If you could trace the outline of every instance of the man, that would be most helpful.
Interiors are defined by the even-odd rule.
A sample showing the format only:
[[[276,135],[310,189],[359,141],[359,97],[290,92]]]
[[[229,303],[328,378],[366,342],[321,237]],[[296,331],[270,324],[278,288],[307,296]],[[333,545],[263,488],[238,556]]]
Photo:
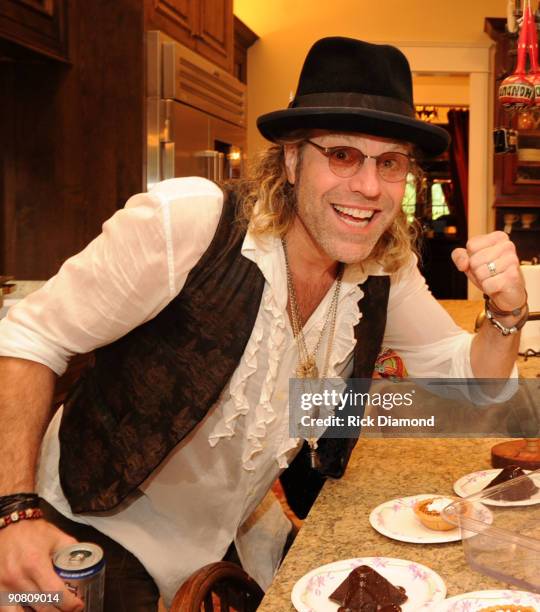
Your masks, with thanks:
[[[95,363],[47,428],[39,469],[39,493],[54,507],[44,504],[46,516],[65,531],[105,546],[109,566],[108,609],[153,610],[159,589],[168,603],[183,580],[200,566],[222,558],[233,541],[247,571],[264,583],[279,558],[271,548],[252,549],[263,538],[252,515],[277,476],[292,462],[298,467],[300,441],[288,437],[287,389],[290,376],[370,377],[382,343],[399,351],[411,376],[510,377],[517,353],[518,332],[526,317],[526,296],[513,244],[500,232],[474,238],[453,256],[457,266],[490,297],[486,305],[492,317],[474,338],[457,328],[430,294],[418,272],[400,202],[417,154],[440,154],[449,142],[444,130],[414,119],[410,67],[399,50],[340,37],[318,40],[306,57],[296,96],[289,108],[259,117],[258,128],[274,144],[263,157],[251,181],[224,191],[203,179],[172,179],[133,199],[104,225],[103,233],[41,289],[12,310],[0,327],[3,463],[0,508],[34,509],[35,464],[57,373],[62,373],[71,354],[97,349]],[[0,530],[0,591],[55,590],[63,588],[48,561],[53,551],[74,541],[46,520],[21,520]],[[321,443],[318,450],[325,475],[341,475],[353,444]],[[271,539],[282,545],[287,530],[274,517]],[[66,592],[62,610],[74,610],[78,602]]]

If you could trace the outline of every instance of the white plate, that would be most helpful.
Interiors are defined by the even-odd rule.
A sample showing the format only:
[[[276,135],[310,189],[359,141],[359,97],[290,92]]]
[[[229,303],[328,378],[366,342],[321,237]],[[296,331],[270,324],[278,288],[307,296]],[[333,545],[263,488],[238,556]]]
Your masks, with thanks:
[[[501,471],[501,469],[488,469],[467,474],[456,481],[453,486],[455,493],[461,497],[465,497],[481,492]],[[540,503],[540,488],[540,483],[535,481],[536,486],[539,487],[538,491],[528,499],[517,501],[495,500],[488,497],[480,500],[484,504],[495,506],[523,506],[534,505]],[[525,475],[531,472],[524,469]]]
[[[422,494],[387,501],[377,507],[370,513],[369,520],[372,527],[380,533],[395,540],[412,543],[443,543],[457,541],[461,539],[459,527],[446,531],[437,531],[429,529],[422,524],[414,513],[413,507],[417,501],[435,497],[441,497],[441,494]]]
[[[399,498],[387,501],[377,507],[370,513],[369,520],[372,527],[380,533],[390,538],[400,541],[411,543],[429,544],[453,542],[462,539],[459,527],[445,531],[432,530],[424,526],[416,516],[413,510],[415,502],[435,497],[445,497],[438,494],[420,494],[413,496]],[[486,524],[492,524],[493,516],[489,509],[479,503],[474,505],[474,518]],[[472,536],[471,532],[468,537]]]
[[[526,606],[531,606],[535,611],[540,611],[540,595],[522,591],[504,590],[486,590],[484,591],[472,592],[452,597],[433,605],[427,605],[421,610],[437,612],[474,612],[486,607],[499,606],[506,604]]]
[[[327,598],[343,581],[353,569],[361,565],[367,565],[371,567],[396,586],[401,586],[405,588],[408,598],[402,606],[403,612],[416,610],[420,607],[429,604],[442,601],[446,594],[446,586],[441,577],[431,569],[421,564],[410,561],[395,558],[379,557],[365,557],[338,561],[316,568],[299,579],[293,588],[291,595],[292,602],[298,612],[335,612],[338,608],[337,604]]]

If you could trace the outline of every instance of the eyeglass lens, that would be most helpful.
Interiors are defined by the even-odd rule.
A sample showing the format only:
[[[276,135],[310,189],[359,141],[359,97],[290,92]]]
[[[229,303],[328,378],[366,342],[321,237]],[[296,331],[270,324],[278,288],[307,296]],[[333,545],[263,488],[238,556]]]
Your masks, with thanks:
[[[308,140],[308,142],[313,145],[323,153],[329,160],[329,166],[333,173],[340,177],[344,178],[353,176],[363,165],[367,157],[364,153],[355,147],[343,146],[326,148]],[[377,156],[372,156],[375,160],[378,173],[381,178],[390,182],[396,182],[404,179],[409,171],[410,167],[410,160],[409,156],[403,153],[395,152],[387,152]]]

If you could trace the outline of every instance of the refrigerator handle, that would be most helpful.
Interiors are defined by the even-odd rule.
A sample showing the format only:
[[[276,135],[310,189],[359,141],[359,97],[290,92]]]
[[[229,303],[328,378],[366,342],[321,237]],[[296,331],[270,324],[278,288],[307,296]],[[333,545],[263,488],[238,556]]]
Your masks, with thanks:
[[[212,176],[208,177],[214,182],[218,180],[217,178],[219,173],[219,155],[217,151],[212,151],[213,155],[212,157],[213,161],[212,168]]]
[[[172,100],[160,100],[161,108],[160,142],[161,154],[161,180],[172,178],[175,176],[175,133],[174,126]]]
[[[223,180],[224,170],[224,162],[225,158],[224,153],[220,152],[217,152],[216,159],[217,166],[214,181],[216,182],[220,182]]]
[[[175,142],[163,142],[162,145],[162,180],[174,178],[175,174]]]
[[[194,156],[202,161],[201,166],[202,174],[199,176],[203,176],[209,180],[216,181],[219,172],[218,167],[218,157],[219,153],[214,150],[204,150],[195,152]]]

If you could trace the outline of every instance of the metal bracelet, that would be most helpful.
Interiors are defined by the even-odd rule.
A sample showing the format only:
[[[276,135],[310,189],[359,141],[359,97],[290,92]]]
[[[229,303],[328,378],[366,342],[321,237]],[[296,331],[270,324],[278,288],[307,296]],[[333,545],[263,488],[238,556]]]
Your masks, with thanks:
[[[500,331],[503,336],[506,336],[517,333],[525,324],[527,322],[529,311],[527,303],[525,306],[525,312],[521,319],[512,326],[511,327],[507,327],[501,323],[501,322],[494,318],[494,315],[488,307],[486,300],[485,313],[486,317],[492,325]]]

